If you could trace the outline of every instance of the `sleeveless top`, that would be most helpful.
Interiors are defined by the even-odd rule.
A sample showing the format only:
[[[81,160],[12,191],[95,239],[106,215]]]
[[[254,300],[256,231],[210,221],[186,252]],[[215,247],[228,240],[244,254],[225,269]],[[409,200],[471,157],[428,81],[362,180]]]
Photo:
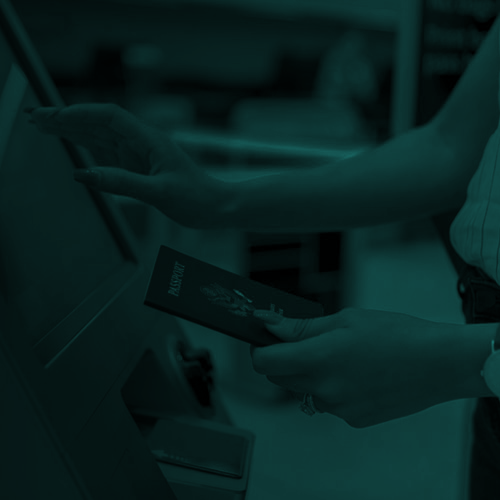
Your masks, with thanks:
[[[500,122],[495,131],[490,138],[485,149],[480,163],[468,186],[466,201],[455,218],[450,228],[450,237],[453,247],[466,263],[480,268],[500,286],[500,145]]]

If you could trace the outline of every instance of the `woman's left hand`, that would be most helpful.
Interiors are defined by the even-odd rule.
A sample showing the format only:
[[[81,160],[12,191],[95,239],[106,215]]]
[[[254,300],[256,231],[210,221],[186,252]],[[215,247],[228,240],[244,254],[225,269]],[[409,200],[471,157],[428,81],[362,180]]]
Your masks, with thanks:
[[[265,347],[251,349],[254,370],[265,375],[272,382],[298,394],[311,393],[317,410],[337,415],[353,427],[366,427],[415,413],[442,402],[461,398],[461,379],[460,368],[450,352],[459,325],[436,323],[402,314],[370,310],[345,309],[333,315],[311,319],[300,319],[283,318],[279,324],[265,323],[267,330],[286,342]]]

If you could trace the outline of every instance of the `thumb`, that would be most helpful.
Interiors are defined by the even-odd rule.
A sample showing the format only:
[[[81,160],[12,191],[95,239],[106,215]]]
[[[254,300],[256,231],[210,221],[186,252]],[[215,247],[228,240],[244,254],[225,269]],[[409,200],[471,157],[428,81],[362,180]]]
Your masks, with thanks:
[[[255,310],[253,316],[264,321],[266,328],[274,335],[282,340],[290,342],[298,341],[324,333],[323,329],[319,328],[315,318],[307,318],[303,319],[289,318],[284,317],[275,312],[264,310]]]
[[[152,192],[151,185],[154,181],[151,177],[126,171],[120,168],[110,167],[96,167],[88,170],[76,170],[74,173],[75,180],[100,191],[108,192],[114,194],[127,196],[147,203],[151,203]]]

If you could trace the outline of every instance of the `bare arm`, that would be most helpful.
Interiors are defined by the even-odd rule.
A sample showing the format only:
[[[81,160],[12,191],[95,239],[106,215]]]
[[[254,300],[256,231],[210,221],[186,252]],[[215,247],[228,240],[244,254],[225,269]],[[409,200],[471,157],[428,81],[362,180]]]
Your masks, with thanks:
[[[478,53],[467,69],[448,100],[436,117],[427,124],[395,138],[372,150],[361,155],[338,162],[333,162],[314,168],[272,175],[242,182],[226,183],[223,190],[224,202],[221,206],[221,212],[214,225],[244,230],[265,231],[292,231],[309,232],[342,230],[348,228],[415,219],[442,213],[461,206],[465,200],[466,188],[479,163],[484,148],[498,121],[498,19]]]

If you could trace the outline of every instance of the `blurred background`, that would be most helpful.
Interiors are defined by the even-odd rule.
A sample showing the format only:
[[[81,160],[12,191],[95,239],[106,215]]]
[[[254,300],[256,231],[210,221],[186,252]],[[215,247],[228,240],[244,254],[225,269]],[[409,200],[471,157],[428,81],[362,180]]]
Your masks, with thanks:
[[[66,102],[114,102],[170,132],[198,162],[217,174],[236,179],[282,168],[310,166],[312,160],[303,156],[324,149],[337,150],[339,159],[389,138],[391,106],[391,88],[398,2],[350,2],[347,8],[342,2],[146,1],[77,0],[70,2],[51,0],[40,2],[19,0],[16,8]],[[250,270],[253,277],[324,301],[329,313],[339,308],[338,283],[342,234],[329,233],[300,238],[295,235],[246,235]],[[295,148],[307,148],[298,160]],[[139,233],[145,227],[142,219],[136,228]]]
[[[447,2],[418,2],[407,0],[91,0],[15,0],[15,8],[66,102],[115,102],[168,132],[204,169],[224,179],[239,180],[291,168],[307,168],[323,160],[326,151],[339,160],[371,148],[429,116],[418,116],[414,111],[439,106],[464,68],[418,73],[423,56],[419,49],[431,46],[422,26],[433,22],[441,29],[474,25],[484,35],[495,15],[484,1],[481,20],[474,11],[439,12]],[[306,417],[297,409],[299,403],[252,371],[247,345],[179,319],[194,344],[211,349],[216,368],[216,379],[235,425],[254,431],[257,437],[251,484],[246,498],[375,499],[463,499],[470,432],[468,422],[472,401],[455,401],[397,421],[357,431],[333,416]],[[463,323],[456,287],[456,272],[433,220],[321,234],[267,234],[226,231],[206,232],[185,229],[135,202],[117,198],[148,259],[153,259],[161,242],[213,264],[322,303],[328,315],[348,306],[402,312],[435,321]],[[437,46],[451,54],[451,49],[438,37]],[[452,48],[469,53],[478,46]],[[421,95],[429,96],[430,104],[422,103]]]

